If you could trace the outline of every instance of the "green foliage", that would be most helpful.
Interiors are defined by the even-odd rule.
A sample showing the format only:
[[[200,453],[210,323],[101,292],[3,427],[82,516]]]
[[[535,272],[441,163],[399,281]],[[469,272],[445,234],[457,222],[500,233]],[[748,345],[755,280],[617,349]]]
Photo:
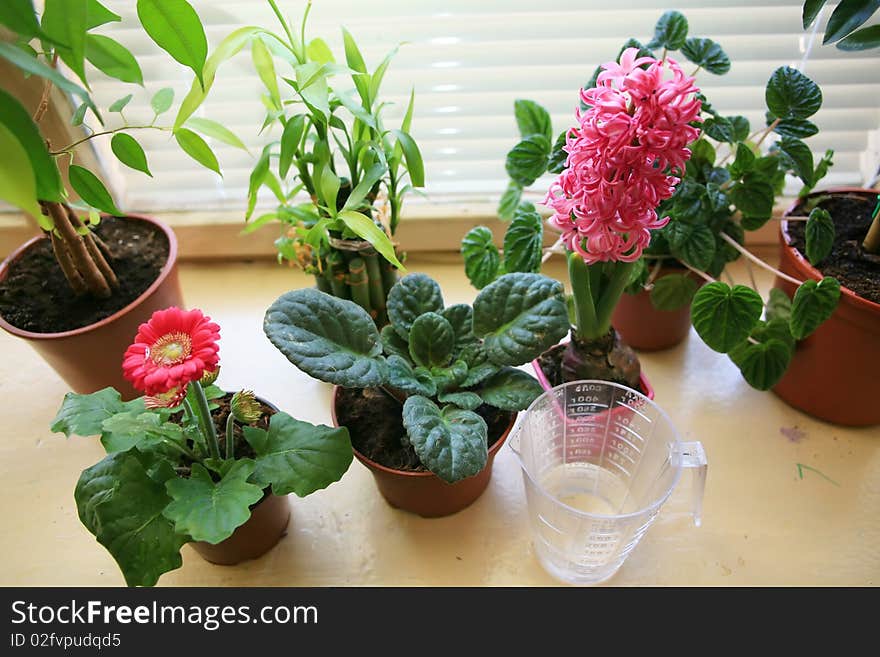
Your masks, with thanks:
[[[561,284],[536,273],[509,273],[488,285],[476,298],[473,309],[463,303],[445,307],[439,285],[424,274],[410,274],[398,281],[388,294],[388,313],[391,323],[379,333],[361,306],[314,290],[296,290],[281,296],[267,311],[264,329],[270,340],[300,369],[321,380],[352,388],[383,387],[393,398],[405,399],[403,413],[407,436],[425,466],[449,482],[477,473],[486,462],[486,423],[473,411],[485,403],[507,411],[524,409],[542,390],[530,376],[511,367],[529,362],[566,334],[569,326]]]
[[[705,285],[696,293],[691,307],[693,326],[705,343],[714,350],[725,354],[748,337],[760,318],[763,308],[763,302],[759,294],[750,288],[742,285],[736,285],[732,288],[724,283],[717,281]]]
[[[547,169],[551,148],[551,142],[546,136],[539,134],[532,134],[520,141],[508,154],[506,160],[506,170],[508,174],[515,183],[523,187],[531,186]]]
[[[497,278],[502,272],[500,252],[494,243],[492,232],[487,226],[477,226],[469,231],[462,240],[461,251],[465,265],[465,272],[472,285],[480,290]]]
[[[116,133],[111,140],[111,149],[119,161],[131,168],[142,172],[152,177],[147,161],[146,155],[143,149],[137,141],[129,135],[124,133]]]
[[[857,30],[873,16],[880,7],[880,3],[875,0],[843,0],[835,8],[828,20],[824,30],[823,44],[835,43],[840,50],[855,51],[873,48],[880,46],[880,26],[874,25]],[[826,0],[806,0],[803,6],[803,28],[807,28],[813,23]]]
[[[840,284],[834,277],[825,277],[820,281],[808,280],[799,286],[792,302],[790,325],[792,335],[797,339],[802,339],[809,336],[823,322],[831,316],[836,308],[840,295]]]
[[[697,282],[690,276],[686,274],[668,274],[657,279],[654,283],[650,293],[651,300],[655,308],[666,311],[672,311],[686,306],[690,304],[699,286]]]
[[[200,83],[204,86],[203,70],[207,56],[207,42],[204,29],[196,12],[185,0],[138,0],[137,5],[138,18],[147,33],[154,42],[180,63],[193,70]]]
[[[673,51],[681,49],[685,44],[689,28],[687,20],[684,15],[677,11],[667,11],[661,16],[656,25],[653,39],[647,45],[648,48],[663,48],[667,50]]]
[[[830,254],[833,247],[835,236],[835,226],[829,213],[824,209],[817,207],[810,212],[805,228],[806,248],[807,258],[815,267]]]

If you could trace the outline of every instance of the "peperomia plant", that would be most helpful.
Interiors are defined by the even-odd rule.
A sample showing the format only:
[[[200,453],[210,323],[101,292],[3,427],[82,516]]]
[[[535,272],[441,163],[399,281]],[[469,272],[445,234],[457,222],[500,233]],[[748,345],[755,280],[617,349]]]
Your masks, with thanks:
[[[100,462],[82,472],[74,492],[81,522],[112,555],[130,586],[154,586],[161,574],[182,566],[180,547],[191,540],[219,544],[250,518],[251,507],[270,494],[305,496],[338,480],[348,468],[353,457],[347,429],[318,426],[299,421],[260,402],[249,390],[228,395],[213,384],[219,372],[218,345],[219,327],[197,309],[187,311],[171,308],[154,313],[150,321],[142,325],[123,362],[124,375],[147,396],[123,403],[117,390],[109,387],[89,395],[67,394],[50,430],[78,436],[99,435],[107,454]],[[221,398],[229,405],[222,428],[215,425],[219,418],[212,414]]]
[[[296,366],[316,379],[348,388],[380,388],[400,403],[406,437],[425,467],[449,483],[477,474],[487,461],[487,424],[475,410],[484,404],[506,411],[521,411],[542,392],[537,380],[514,367],[529,362],[565,335],[569,323],[561,284],[539,274],[513,273],[501,277],[479,293],[472,307],[461,303],[445,307],[439,285],[423,273],[406,275],[391,290],[388,297],[389,324],[379,332],[371,319],[358,305],[312,289],[295,290],[282,295],[268,308],[263,327],[270,341]]]

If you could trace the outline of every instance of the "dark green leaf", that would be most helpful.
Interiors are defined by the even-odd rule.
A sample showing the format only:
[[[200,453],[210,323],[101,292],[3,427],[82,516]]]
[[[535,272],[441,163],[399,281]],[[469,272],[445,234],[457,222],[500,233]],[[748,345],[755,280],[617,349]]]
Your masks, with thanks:
[[[162,573],[181,567],[183,561],[178,550],[189,538],[175,532],[173,524],[161,514],[170,501],[165,488],[165,481],[175,475],[166,462],[164,468],[153,457],[134,450],[109,455],[97,464],[83,471],[77,483],[74,496],[81,522],[111,554],[119,566],[129,586],[153,586]]]
[[[842,0],[832,13],[826,25],[823,40],[823,44],[833,43],[846,36],[866,22],[880,7],[880,0]]]
[[[84,64],[86,45],[86,35],[88,8],[86,0],[45,0],[45,6],[43,11],[41,25],[44,32],[56,43],[65,45],[56,47],[56,53],[87,86]]]
[[[676,310],[690,304],[698,288],[698,284],[689,274],[668,274],[658,278],[654,283],[650,296],[653,306],[659,310],[668,311]]]
[[[129,50],[111,38],[101,35],[87,34],[86,39],[86,58],[97,68],[109,76],[121,81],[143,85],[143,76],[140,66]]]
[[[688,22],[684,15],[677,11],[667,11],[660,18],[656,24],[653,39],[647,44],[648,48],[663,48],[671,51],[678,50],[684,46],[688,31]]]
[[[423,367],[413,368],[409,362],[404,357],[397,355],[391,355],[387,357],[388,385],[409,395],[421,395],[432,398],[437,392],[436,385],[429,370]]]
[[[746,141],[750,133],[750,123],[746,117],[738,115],[725,117],[732,123],[734,131],[734,141],[739,142]]]
[[[152,177],[152,173],[150,172],[144,150],[136,140],[128,134],[119,132],[115,134],[111,140],[111,148],[114,154],[122,163],[131,168],[142,172]]]
[[[421,315],[427,312],[441,313],[444,307],[442,295],[439,285],[425,274],[416,273],[407,275],[398,281],[391,289],[388,294],[387,305],[389,319],[395,329],[402,338],[408,339],[410,329],[414,321]]]
[[[691,153],[691,161],[704,163],[710,167],[714,165],[716,158],[716,150],[712,144],[706,140],[701,138],[690,145]]]
[[[735,141],[735,129],[731,121],[725,117],[711,117],[705,120],[702,125],[703,133],[720,142],[726,142],[731,143]]]
[[[138,0],[137,5],[138,18],[150,38],[177,61],[193,70],[200,83],[204,88],[203,70],[207,55],[207,42],[204,29],[198,15],[189,3],[184,0]]]
[[[499,365],[517,366],[533,359],[558,342],[569,331],[569,323],[562,285],[558,282],[540,274],[526,273],[509,273],[499,278],[481,291],[474,302],[474,332],[477,337],[484,339],[484,347],[491,360]]]
[[[127,412],[118,413],[103,421],[101,441],[106,451],[110,453],[126,451],[135,446],[143,450],[147,448],[159,448],[163,443],[182,444],[184,439],[183,431],[180,425],[169,422],[164,422],[157,413],[134,410]]]
[[[4,25],[20,36],[29,39],[40,36],[44,38],[48,36],[41,30],[36,18],[33,0],[4,0],[0,5],[0,25]]]
[[[189,535],[193,540],[216,544],[231,536],[235,529],[246,522],[251,517],[250,506],[263,498],[263,490],[258,486],[247,482],[257,465],[250,459],[241,459],[234,462],[219,482],[214,482],[207,470],[199,463],[193,464],[190,478],[171,478],[166,483],[166,490],[172,501],[163,512],[164,517],[173,522],[176,530],[179,534]]]
[[[471,306],[464,304],[455,304],[444,309],[440,314],[449,322],[453,329],[455,337],[455,341],[454,352],[457,354],[461,352],[468,346],[478,342],[473,333],[473,312]]]
[[[739,143],[737,146],[736,156],[734,161],[729,167],[730,172],[732,177],[738,179],[745,173],[751,170],[757,158],[752,149],[744,143]]]
[[[487,459],[487,427],[485,421],[476,413],[449,406],[442,411],[428,398],[413,395],[406,400],[403,411],[403,421],[409,440],[423,465],[446,482],[452,483],[477,474],[485,467]]]
[[[262,488],[270,486],[275,495],[286,495],[292,492],[300,497],[304,497],[339,480],[347,470],[353,458],[352,448],[347,427],[334,428],[298,421],[286,413],[278,412],[271,417],[268,432],[252,427],[243,427],[245,437],[256,453],[256,468],[250,480]]]
[[[827,319],[835,312],[840,295],[840,284],[834,277],[825,277],[820,281],[808,280],[799,286],[793,299],[790,322],[791,333],[796,339],[801,340],[809,336]]]
[[[469,231],[462,240],[461,252],[464,258],[466,275],[474,287],[481,289],[496,279],[500,272],[500,253],[493,241],[493,236],[491,230],[484,226],[477,226]]]
[[[299,114],[290,118],[287,122],[282,133],[279,163],[279,174],[282,179],[286,177],[294,157],[301,141],[304,129],[305,119],[304,115]]]
[[[113,112],[121,112],[126,107],[133,97],[133,94],[129,94],[115,101],[108,107],[108,111]]]
[[[805,29],[809,27],[815,19],[819,12],[825,4],[827,0],[805,0],[803,7],[802,17],[803,27]]]
[[[116,216],[122,216],[121,212],[115,205],[109,193],[101,181],[92,173],[86,169],[77,165],[70,165],[68,172],[69,181],[72,187],[85,203],[106,213]]]
[[[503,267],[505,272],[537,272],[541,269],[543,249],[543,220],[532,204],[522,203],[517,209],[504,237],[504,263]]]
[[[812,177],[812,181],[811,185],[805,185],[800,191],[798,196],[802,198],[808,194],[816,184],[824,178],[828,171],[829,167],[833,165],[833,158],[834,152],[832,149],[828,149],[820,160],[815,169]]]
[[[718,75],[726,74],[730,68],[730,60],[719,44],[708,38],[687,38],[681,50],[682,54],[690,61],[711,73]]]
[[[545,137],[548,141],[552,140],[552,128],[550,116],[546,109],[534,101],[522,99],[517,99],[514,104],[514,111],[516,120],[520,134],[523,139],[532,135],[540,135]]]
[[[768,183],[757,180],[751,180],[747,183],[739,183],[730,188],[729,197],[731,201],[743,215],[755,218],[768,219],[772,214],[775,196],[773,188]]]
[[[550,153],[547,169],[549,173],[559,174],[565,169],[567,162],[568,154],[565,148],[567,144],[567,131],[563,131],[557,138]]]
[[[5,126],[9,132],[21,145],[30,161],[30,165],[34,176],[37,198],[42,200],[57,201],[61,199],[62,184],[59,170],[54,160],[49,154],[45,142],[38,128],[25,108],[13,97],[4,90],[0,88],[0,125]]]
[[[874,25],[858,30],[841,40],[837,42],[836,47],[841,50],[846,51],[858,51],[880,47],[880,25]]]
[[[777,143],[780,150],[786,154],[791,160],[795,172],[805,185],[812,185],[813,170],[813,156],[811,151],[805,143],[797,139],[785,137]]]
[[[817,265],[829,255],[833,247],[835,236],[835,226],[830,214],[822,208],[815,207],[810,213],[805,229],[806,247],[806,253],[810,264]]]
[[[733,362],[737,365],[746,381],[753,387],[759,390],[768,390],[776,384],[785,372],[792,357],[792,349],[785,343],[776,339],[770,339],[755,344],[745,340],[730,351],[729,356]]]
[[[447,366],[451,361],[455,339],[453,327],[443,316],[434,312],[427,312],[416,318],[409,329],[409,349],[412,360],[418,365],[430,368]]]
[[[466,348],[462,354],[461,357],[467,365],[466,375],[460,382],[462,388],[470,388],[484,381],[498,371],[500,367],[491,361],[488,355],[480,343],[476,343]]]
[[[526,409],[543,391],[539,382],[532,376],[521,370],[509,367],[505,367],[483,382],[477,392],[485,403],[500,409],[508,411],[518,411]]]
[[[787,325],[790,320],[791,312],[791,300],[784,291],[778,288],[771,288],[769,294],[766,316],[769,321],[778,320],[784,320]]]
[[[513,180],[522,187],[526,187],[534,183],[547,169],[551,146],[549,139],[541,135],[530,135],[518,143],[508,154],[506,160],[506,171]]]
[[[743,285],[736,285],[732,288],[717,280],[704,286],[695,294],[691,307],[691,315],[694,328],[706,344],[714,350],[724,353],[728,352],[748,337],[760,318],[763,308],[763,300],[757,292]]]
[[[443,404],[452,404],[458,408],[471,411],[475,410],[481,406],[483,402],[479,395],[473,392],[465,391],[460,392],[453,392],[441,393],[437,400]]]
[[[200,164],[222,176],[217,158],[204,139],[194,132],[186,128],[179,128],[174,131],[175,139],[182,150]]]
[[[817,134],[819,130],[817,126],[809,120],[794,118],[789,118],[781,121],[774,127],[774,131],[782,136],[797,139],[803,139]]]
[[[501,198],[499,203],[498,210],[499,218],[506,220],[511,219],[515,210],[519,203],[522,196],[523,188],[515,182],[511,181]]]
[[[773,115],[781,119],[807,119],[820,109],[822,102],[822,93],[819,87],[808,77],[799,71],[789,66],[784,66],[776,69],[768,81],[765,92],[765,98],[767,106]]]
[[[671,221],[666,234],[673,255],[685,261],[697,269],[704,270],[709,267],[715,254],[715,239],[712,230],[704,224],[679,221]]]
[[[380,337],[384,352],[388,355],[397,355],[409,361],[409,347],[408,342],[397,333],[392,325],[388,324],[381,330]]]
[[[90,394],[78,394],[70,392],[65,395],[62,405],[52,423],[50,428],[52,432],[64,433],[68,438],[72,435],[85,436],[97,435],[101,433],[104,420],[127,410],[135,410],[139,407],[143,412],[143,403],[140,399],[133,402],[122,402],[119,392],[109,387]]]
[[[461,386],[468,374],[468,368],[466,363],[462,360],[456,360],[451,366],[443,368],[432,368],[431,371],[432,378],[439,393],[445,392]]]
[[[286,293],[278,298],[267,310],[264,321],[264,331],[271,342],[295,365],[308,374],[323,381],[347,387],[367,388],[382,385],[386,377],[386,366],[378,331],[370,315],[353,302],[336,298],[313,289],[301,289]]]

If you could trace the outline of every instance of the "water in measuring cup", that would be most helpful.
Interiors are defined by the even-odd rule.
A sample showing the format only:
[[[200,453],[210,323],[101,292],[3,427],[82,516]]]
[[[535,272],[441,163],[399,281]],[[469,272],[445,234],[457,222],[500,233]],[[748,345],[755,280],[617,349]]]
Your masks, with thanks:
[[[557,465],[543,474],[540,483],[545,491],[567,506],[582,512],[607,516],[624,513],[636,510],[636,505],[627,494],[627,482],[605,469],[590,463],[576,462]]]

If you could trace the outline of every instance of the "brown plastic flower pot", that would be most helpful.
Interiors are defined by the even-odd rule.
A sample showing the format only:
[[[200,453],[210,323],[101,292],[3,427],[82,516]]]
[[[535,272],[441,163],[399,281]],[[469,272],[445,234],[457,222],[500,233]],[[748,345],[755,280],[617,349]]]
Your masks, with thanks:
[[[393,507],[425,517],[439,517],[451,515],[471,505],[486,489],[491,478],[494,458],[505,442],[515,423],[517,414],[512,412],[509,424],[500,437],[489,447],[487,462],[483,470],[473,476],[451,484],[446,482],[433,473],[426,471],[417,472],[394,469],[379,464],[353,449],[354,456],[371,471],[380,492],[387,502]],[[331,407],[331,413],[334,426],[339,427],[336,410],[338,386],[334,386]]]
[[[788,369],[773,391],[790,405],[820,419],[843,425],[866,426],[880,424],[880,378],[877,373],[877,365],[880,361],[880,304],[868,301],[843,286],[837,309],[816,331],[798,344]],[[787,220],[780,221],[780,271],[801,280],[821,280],[823,276],[791,243]],[[774,286],[793,296],[796,286],[777,277]],[[856,188],[837,188],[813,193],[858,192],[876,194],[876,191]],[[795,203],[785,214],[791,214],[800,203]]]
[[[124,219],[150,223],[165,234],[169,245],[168,259],[154,282],[136,299],[122,309],[100,321],[74,330],[52,333],[38,333],[19,329],[0,317],[0,327],[10,333],[27,341],[76,393],[91,393],[109,386],[116,388],[126,400],[141,396],[123,377],[121,365],[124,352],[136,334],[139,325],[148,320],[154,311],[173,306],[184,307],[177,271],[177,240],[171,228],[155,219],[146,216],[130,215]],[[11,267],[30,249],[45,237],[35,237],[17,249],[0,264],[0,281],[5,280]]]
[[[217,544],[199,541],[189,543],[205,560],[218,565],[232,565],[261,556],[274,547],[287,532],[290,515],[288,496],[279,496],[274,494],[267,488],[262,499],[251,507],[251,517],[234,531],[231,536]],[[259,402],[271,409],[273,414],[279,410],[276,406],[262,398],[256,397]]]
[[[690,304],[672,311],[660,310],[654,307],[648,291],[644,290],[635,295],[623,294],[617,304],[612,317],[612,324],[628,345],[642,351],[653,351],[666,349],[676,346],[687,337],[691,325]],[[679,274],[685,272],[671,268],[662,268],[658,278],[668,274]],[[704,281],[694,274],[688,273],[700,285]]]

